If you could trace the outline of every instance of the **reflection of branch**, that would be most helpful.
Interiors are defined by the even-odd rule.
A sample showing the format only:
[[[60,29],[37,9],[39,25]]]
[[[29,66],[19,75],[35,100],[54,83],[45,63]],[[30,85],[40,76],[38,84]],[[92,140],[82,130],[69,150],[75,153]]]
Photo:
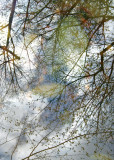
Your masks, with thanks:
[[[67,12],[67,15],[69,15],[69,14],[76,6],[80,1],[81,0],[77,0],[71,7]]]
[[[44,139],[48,137],[46,136],[48,136],[54,131],[57,126],[55,126],[53,130],[52,130],[43,137],[40,141],[41,142],[37,142],[39,143],[34,147],[29,156],[30,158],[35,150],[43,140],[46,140]]]
[[[108,83],[110,80],[111,76],[113,72],[113,71],[114,59],[111,66],[111,70],[108,78],[109,78],[109,79]]]
[[[22,135],[25,135],[25,132],[24,134],[26,127],[25,126],[27,117],[24,121],[24,124],[22,129],[21,130],[20,136],[19,134],[16,144],[17,145],[15,145],[11,155],[11,160],[13,159],[13,156],[20,142],[20,139]]]
[[[20,60],[20,57],[15,54],[15,53],[10,50],[5,46],[0,46],[0,47],[3,51],[7,51],[8,52],[16,58],[16,59]]]
[[[28,20],[30,21],[37,17],[37,15],[41,13],[46,7],[47,9],[47,7],[50,3],[52,0],[48,0],[50,1],[42,8],[40,9],[42,10],[40,10],[34,15],[35,16]]]
[[[104,75],[104,73],[103,69],[104,71],[104,68],[103,55],[106,51],[110,49],[114,44],[114,42],[113,42],[109,45],[104,49],[102,49],[104,50],[99,53],[101,56],[101,67],[98,69],[99,70],[94,73],[91,74],[87,73],[89,74],[84,76],[78,77],[79,78],[75,80],[68,83],[67,86],[79,80],[89,77],[94,77],[95,80],[95,76],[102,71],[103,71],[103,72]],[[111,73],[112,75],[113,68],[113,64],[114,62],[112,62],[111,71],[110,75]],[[68,75],[67,74],[67,76],[68,76]]]
[[[113,42],[104,49],[102,49],[104,50],[100,52],[100,54],[101,56],[114,45],[114,42]]]
[[[68,139],[65,141],[54,146],[46,148],[32,154],[31,155],[31,156],[26,157],[21,160],[29,159],[30,157],[42,152],[53,149],[65,144],[66,143],[78,138],[82,138],[88,136],[93,136],[99,134],[101,134],[112,133],[109,131],[105,132],[101,132],[97,133],[98,132],[84,134],[83,135],[79,135],[75,137]]]
[[[109,45],[104,49],[102,49],[104,50],[100,52],[101,58],[101,69],[103,72],[104,75],[104,58],[103,54],[108,50],[114,45],[114,42],[113,42]]]
[[[1,26],[0,30],[4,29],[4,28],[8,27],[8,24],[4,26]]]
[[[95,34],[104,23],[106,20],[103,19],[100,23],[92,34],[92,36],[91,34],[88,42],[87,47],[87,49],[92,39]]]
[[[30,4],[30,0],[28,0],[27,10],[26,13],[26,17],[24,23],[23,31],[23,35],[24,35],[24,31],[26,26],[26,22],[28,18],[28,12]]]
[[[14,14],[16,3],[17,0],[13,0],[12,5],[11,11],[9,19],[8,30],[7,41],[6,45],[8,48],[9,43],[9,39],[11,35],[11,31],[12,23],[14,15]]]

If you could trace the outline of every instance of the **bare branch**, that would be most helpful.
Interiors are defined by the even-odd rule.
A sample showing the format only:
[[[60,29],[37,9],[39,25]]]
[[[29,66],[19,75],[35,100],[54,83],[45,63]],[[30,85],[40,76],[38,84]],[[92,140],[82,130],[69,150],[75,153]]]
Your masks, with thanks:
[[[15,54],[15,53],[10,50],[5,46],[0,46],[1,49],[5,51],[6,51],[12,55],[17,59],[20,60],[20,57]]]
[[[9,19],[8,30],[7,41],[6,45],[8,48],[9,43],[9,39],[11,35],[11,31],[12,23],[14,15],[16,5],[16,1],[18,0],[13,0],[12,5],[11,11]]]

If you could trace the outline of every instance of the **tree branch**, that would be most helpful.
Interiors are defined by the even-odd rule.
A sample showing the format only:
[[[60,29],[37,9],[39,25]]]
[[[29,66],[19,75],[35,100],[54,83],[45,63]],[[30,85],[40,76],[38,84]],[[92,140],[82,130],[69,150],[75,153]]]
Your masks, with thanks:
[[[104,50],[100,52],[100,54],[101,56],[114,45],[114,42],[113,42],[104,49],[102,49]]]
[[[5,46],[0,46],[0,47],[3,51],[7,51],[8,52],[16,58],[16,59],[20,60],[20,57],[15,54],[15,53],[10,50]]]
[[[69,139],[54,146],[46,148],[34,153],[29,156],[22,159],[23,160],[31,158],[30,157],[42,152],[52,149],[56,148],[68,142],[78,138],[82,138],[86,136],[91,136],[89,135],[93,136],[99,134],[112,133],[109,131],[105,132],[101,132],[97,133],[98,132],[84,134],[83,135],[79,135],[75,137]]]
[[[11,35],[11,31],[12,23],[14,15],[15,8],[16,6],[16,1],[18,0],[13,0],[12,5],[11,11],[9,19],[8,30],[7,41],[6,45],[8,48],[9,43],[9,39]]]

